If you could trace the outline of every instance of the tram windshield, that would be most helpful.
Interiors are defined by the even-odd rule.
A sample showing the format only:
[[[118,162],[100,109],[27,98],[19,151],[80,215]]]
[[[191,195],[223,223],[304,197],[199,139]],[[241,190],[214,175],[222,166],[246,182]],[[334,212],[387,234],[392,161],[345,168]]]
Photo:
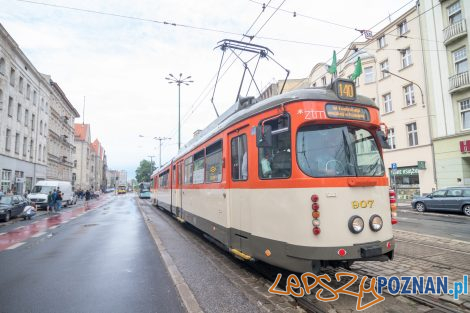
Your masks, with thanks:
[[[311,125],[299,129],[297,136],[297,158],[300,168],[305,174],[315,177],[365,176],[383,176],[385,172],[383,162],[376,143],[371,133],[367,130],[352,126],[340,125]]]

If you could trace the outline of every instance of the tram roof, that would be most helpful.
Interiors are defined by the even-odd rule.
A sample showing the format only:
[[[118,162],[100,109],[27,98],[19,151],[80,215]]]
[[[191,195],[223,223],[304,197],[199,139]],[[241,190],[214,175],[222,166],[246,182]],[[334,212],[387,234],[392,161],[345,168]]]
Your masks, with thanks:
[[[174,160],[183,156],[195,148],[221,132],[227,128],[241,121],[265,111],[275,108],[283,104],[287,104],[293,102],[309,100],[318,101],[329,101],[363,105],[378,109],[376,104],[371,99],[364,96],[358,95],[354,101],[350,101],[339,99],[331,88],[328,86],[322,87],[299,89],[291,91],[265,99],[259,102],[253,97],[242,98],[216,119],[212,122],[203,130],[186,144],[171,161],[167,162],[159,169],[155,170],[152,176],[166,167]]]

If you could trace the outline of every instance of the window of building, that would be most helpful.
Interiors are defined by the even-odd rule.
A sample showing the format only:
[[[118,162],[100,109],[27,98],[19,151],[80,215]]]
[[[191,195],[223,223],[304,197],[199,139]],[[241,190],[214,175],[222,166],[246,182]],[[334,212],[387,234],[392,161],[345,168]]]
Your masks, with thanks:
[[[396,149],[396,139],[395,132],[394,128],[389,128],[388,139],[388,144],[389,144],[391,149]]]
[[[291,163],[291,139],[290,120],[289,115],[284,114],[280,116],[281,117],[268,119],[263,122],[264,127],[270,126],[272,131],[272,147],[262,147],[258,148],[258,170],[259,178],[264,179],[271,179],[286,178],[290,177],[292,164]]]
[[[405,105],[408,106],[415,104],[415,100],[413,84],[409,84],[403,88],[404,92],[405,100]]]
[[[29,124],[29,110],[27,109],[25,109],[24,123],[26,124],[23,124],[27,127]]]
[[[23,140],[23,156],[26,157],[27,153],[27,137],[24,137]]]
[[[213,183],[222,181],[222,140],[219,141],[211,145],[206,148],[206,165],[205,176],[206,174],[205,181],[207,183]]]
[[[22,105],[19,103],[18,102],[17,109],[17,121],[20,122],[21,122]]]
[[[33,94],[33,105],[36,105],[37,103],[37,93],[34,89]]]
[[[447,8],[449,20],[449,24],[452,24],[450,25],[460,22],[462,19],[462,15],[460,3],[459,1],[458,1],[451,5]]]
[[[43,149],[43,162],[47,161],[46,160],[46,147],[44,144]]]
[[[8,108],[8,116],[11,117],[12,117],[13,111],[13,98],[11,97],[9,97]]]
[[[382,78],[386,78],[386,77],[390,76],[390,74],[383,71],[386,71],[384,70],[388,71],[389,69],[389,64],[388,59],[380,63],[380,67],[381,75]]]
[[[43,133],[43,122],[41,119],[39,129],[40,135],[44,134]]]
[[[200,184],[204,182],[204,168],[205,170],[204,163],[205,156],[204,153],[204,149],[194,155],[193,160],[193,184]]]
[[[31,125],[31,130],[34,131],[35,127],[35,114],[32,114]]]
[[[326,82],[326,78],[324,75],[321,79],[323,87],[324,86],[328,85],[327,84]]]
[[[365,67],[364,70],[365,75],[364,78],[365,83],[371,83],[375,81],[374,73],[373,68],[374,67]]]
[[[410,147],[418,145],[418,136],[417,127],[416,123],[409,123],[411,124],[406,124],[408,136],[408,142]]]
[[[11,181],[12,175],[12,171],[10,170],[3,169],[2,172],[1,189],[5,194],[10,188]]]
[[[398,28],[398,34],[401,36],[408,32],[408,26],[406,20],[402,22],[403,23],[398,24],[397,30]]]
[[[382,48],[384,48],[386,44],[385,37],[385,35],[384,35],[379,38],[378,39],[378,45],[379,49]]]
[[[401,49],[400,51],[402,63],[402,68],[405,68],[411,65],[412,65],[411,52],[410,48],[404,48],[406,49]]]
[[[42,150],[42,146],[43,145],[39,144],[38,155],[38,161],[41,161]],[[92,170],[93,172],[93,169]]]
[[[14,87],[15,86],[16,72],[14,68],[11,68],[10,75],[10,85]]]
[[[31,94],[31,87],[28,83],[26,89],[26,97],[29,101]]]
[[[20,76],[19,79],[19,92],[22,93],[23,93],[24,81],[22,76]]]
[[[11,131],[10,129],[6,129],[6,134],[5,149],[6,151],[10,151],[11,147]]]
[[[30,155],[30,159],[33,159],[34,155],[34,149],[33,151],[34,143],[34,142],[31,138],[30,143],[30,148],[29,146]]]
[[[4,76],[5,75],[5,71],[6,67],[4,58],[2,56],[0,59],[0,74]]]
[[[15,154],[19,154],[20,144],[20,135],[21,134],[17,133],[15,135]]]
[[[0,89],[0,110],[4,109],[3,108],[3,91],[4,90]]]
[[[248,180],[248,166],[247,143],[247,139],[245,133],[243,135],[236,137],[231,140],[231,174],[233,180]]]
[[[463,73],[468,71],[468,65],[467,58],[466,47],[463,47],[453,52],[453,56],[455,67],[455,73],[458,74]]]
[[[459,102],[461,118],[462,122],[462,128],[463,130],[467,130],[470,129],[470,99],[466,99]]]
[[[385,113],[389,113],[393,111],[392,101],[391,94],[392,93],[388,93],[382,96],[382,98],[384,107],[384,111]]]

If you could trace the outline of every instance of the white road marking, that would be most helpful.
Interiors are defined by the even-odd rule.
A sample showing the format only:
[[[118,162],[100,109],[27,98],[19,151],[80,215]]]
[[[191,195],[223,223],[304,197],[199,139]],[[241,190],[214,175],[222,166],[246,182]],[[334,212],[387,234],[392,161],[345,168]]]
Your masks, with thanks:
[[[11,250],[21,246],[25,244],[25,242],[22,242],[18,243],[14,245],[13,245],[6,249],[7,250]]]
[[[0,232],[0,236],[6,234],[6,232],[2,232],[1,234]]]
[[[49,227],[49,229],[54,229],[60,226],[58,225],[54,225],[56,226]]]
[[[40,232],[36,234],[30,237],[34,238],[39,237],[47,233],[45,232]]]

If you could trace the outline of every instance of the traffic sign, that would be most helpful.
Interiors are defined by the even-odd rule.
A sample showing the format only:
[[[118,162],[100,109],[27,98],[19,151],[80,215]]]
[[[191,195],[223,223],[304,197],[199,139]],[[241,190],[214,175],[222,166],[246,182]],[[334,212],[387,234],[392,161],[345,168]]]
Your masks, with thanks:
[[[397,163],[391,163],[391,168],[394,170],[398,169],[397,168]]]

